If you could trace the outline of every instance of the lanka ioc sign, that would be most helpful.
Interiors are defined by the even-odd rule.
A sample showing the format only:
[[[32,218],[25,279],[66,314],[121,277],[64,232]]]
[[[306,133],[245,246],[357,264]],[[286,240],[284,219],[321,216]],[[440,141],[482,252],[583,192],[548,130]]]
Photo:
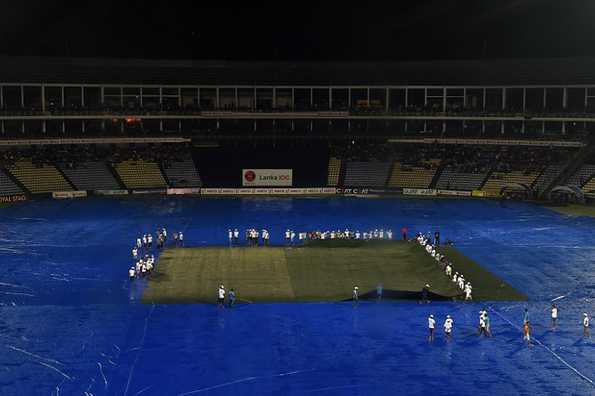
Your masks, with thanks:
[[[242,186],[292,186],[292,169],[242,169]]]

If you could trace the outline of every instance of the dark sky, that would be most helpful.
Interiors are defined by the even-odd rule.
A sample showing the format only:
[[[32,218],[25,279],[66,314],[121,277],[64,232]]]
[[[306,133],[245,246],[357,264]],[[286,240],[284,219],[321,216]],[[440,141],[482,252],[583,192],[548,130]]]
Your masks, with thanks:
[[[199,5],[207,1],[143,1],[107,0],[91,2],[8,0],[0,3],[0,54],[20,55],[150,58],[177,59],[276,60],[408,60],[551,57],[595,55],[595,1],[573,0],[412,0],[381,3],[373,1],[360,2],[361,6],[349,8],[346,2],[319,1],[314,6],[301,2],[278,1],[276,6],[255,6],[235,7]]]

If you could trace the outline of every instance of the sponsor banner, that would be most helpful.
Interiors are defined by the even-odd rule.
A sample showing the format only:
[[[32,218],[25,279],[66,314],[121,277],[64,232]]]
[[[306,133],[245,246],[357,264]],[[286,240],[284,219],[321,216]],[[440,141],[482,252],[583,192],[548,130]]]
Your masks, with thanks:
[[[16,195],[0,196],[0,203],[12,203],[16,202],[27,201],[27,196],[23,194],[18,194]]]
[[[99,195],[127,195],[129,194],[128,190],[94,190],[94,194]]]
[[[200,188],[168,188],[167,191],[167,195],[185,195],[196,194],[200,194]]]
[[[167,190],[165,189],[160,189],[156,188],[158,189],[140,189],[134,190],[133,189],[132,194],[158,194],[158,193],[162,194],[167,192]]]
[[[473,190],[472,192],[472,196],[475,197],[485,197],[486,195],[484,191],[478,190]]]
[[[333,195],[337,192],[335,188],[243,188],[239,189],[229,188],[203,188],[199,191],[201,195]]]
[[[469,191],[465,191],[449,190],[437,190],[437,194],[439,195],[448,196],[470,196],[473,194]]]
[[[62,192],[52,192],[52,197],[55,199],[67,199],[80,198],[87,197],[87,191],[66,191]]]
[[[336,194],[349,195],[366,195],[370,192],[368,188],[337,188],[336,190]]]
[[[437,190],[433,189],[422,189],[408,188],[404,188],[403,190],[403,194],[406,195],[415,195],[432,196],[436,196],[437,194]]]
[[[261,186],[265,187],[280,186],[292,186],[292,169],[242,169],[242,185],[245,187]]]
[[[486,197],[495,198],[500,197],[502,196],[498,193],[500,192],[492,192],[484,191],[484,196]]]
[[[389,143],[406,143],[429,144],[443,144],[466,145],[494,145],[517,146],[559,147],[583,147],[587,144],[579,141],[540,140],[536,140],[490,139],[468,139],[446,138],[406,138],[402,139],[397,138],[388,140]]]
[[[49,145],[82,144],[109,144],[152,143],[184,143],[192,141],[188,138],[176,137],[156,137],[154,138],[77,138],[55,139],[24,139],[6,140],[0,141],[0,146],[11,146],[34,145]]]

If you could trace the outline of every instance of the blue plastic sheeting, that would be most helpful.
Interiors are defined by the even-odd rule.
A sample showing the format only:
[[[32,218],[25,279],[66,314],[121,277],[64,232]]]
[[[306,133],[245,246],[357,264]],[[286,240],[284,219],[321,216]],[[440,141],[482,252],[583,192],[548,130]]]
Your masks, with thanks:
[[[470,200],[288,199],[195,199],[162,197],[139,199],[29,202],[0,210],[0,394],[5,395],[217,395],[279,395],[472,394],[595,394],[595,342],[582,337],[581,314],[594,312],[595,283],[593,234],[595,219],[571,218],[528,204]],[[441,230],[443,239],[452,239],[463,252],[529,295],[529,303],[466,304],[460,303],[362,302],[356,309],[349,303],[271,304],[245,304],[232,309],[219,309],[211,305],[139,305],[144,286],[142,281],[129,282],[127,278],[132,241],[139,235],[165,225],[170,232],[184,230],[187,245],[227,245],[227,228],[266,227],[271,231],[274,243],[282,243],[282,232],[288,227],[298,231],[335,228],[363,229],[389,227],[396,231],[406,224],[412,232]],[[490,312],[494,337],[488,340],[477,336],[478,311],[485,306]],[[529,348],[522,342],[521,327],[524,307],[528,307],[537,343]],[[454,340],[446,344],[440,330],[446,313],[455,319]],[[434,344],[427,343],[427,315],[433,313],[439,321],[438,335]],[[555,297],[560,308],[559,330],[549,329],[549,305]]]

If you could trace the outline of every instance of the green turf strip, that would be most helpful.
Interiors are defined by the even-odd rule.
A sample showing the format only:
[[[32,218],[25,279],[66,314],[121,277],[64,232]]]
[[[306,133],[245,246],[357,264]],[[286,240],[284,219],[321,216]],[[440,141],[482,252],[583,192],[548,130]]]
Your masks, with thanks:
[[[385,291],[419,292],[425,283],[430,283],[432,292],[450,298],[460,298],[461,292],[444,274],[437,263],[418,244],[411,242],[368,243],[356,241],[352,243],[341,241],[322,241],[305,247],[293,248],[273,247],[247,248],[225,248],[221,247],[168,249],[162,255],[156,271],[150,278],[148,287],[143,296],[144,303],[176,303],[215,302],[218,285],[224,284],[227,290],[235,288],[239,301],[258,302],[283,301],[338,301],[350,299],[354,284],[359,287],[361,296],[374,292],[378,284],[382,283]],[[456,269],[472,282],[474,300],[518,300],[527,299],[524,295],[451,247],[443,247],[442,251],[452,258]]]

